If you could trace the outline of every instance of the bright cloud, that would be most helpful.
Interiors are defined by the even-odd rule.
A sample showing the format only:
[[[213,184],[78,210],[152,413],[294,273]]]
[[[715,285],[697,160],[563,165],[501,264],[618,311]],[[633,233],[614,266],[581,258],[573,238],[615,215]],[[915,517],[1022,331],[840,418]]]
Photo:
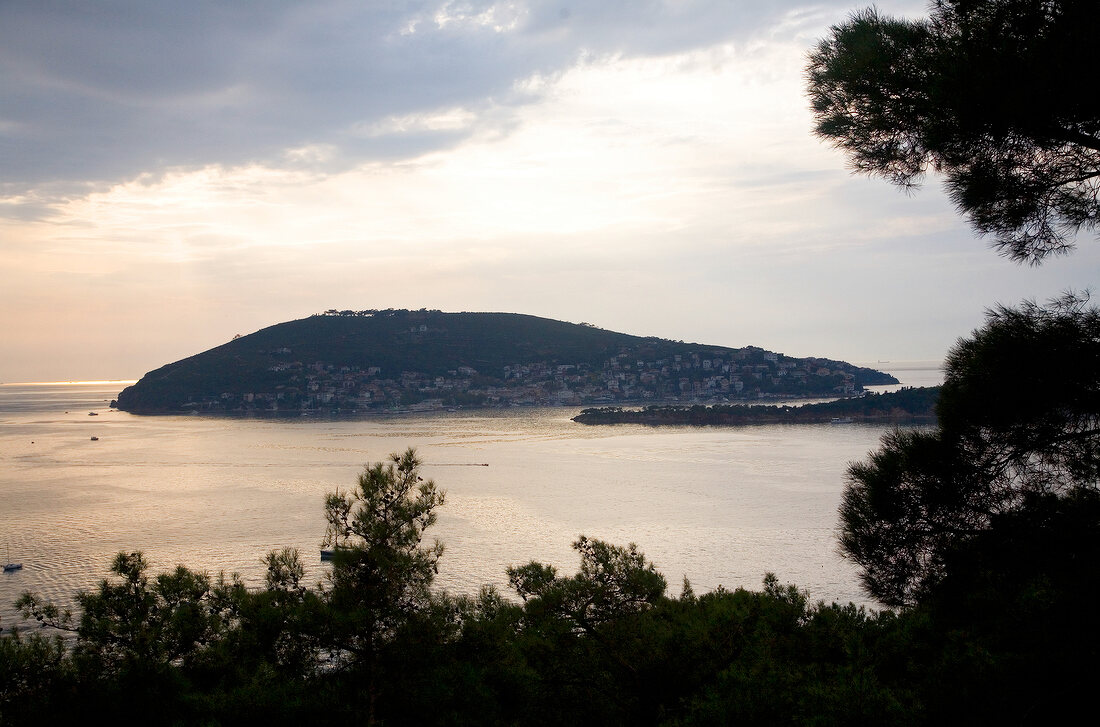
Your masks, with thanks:
[[[336,1],[249,6],[141,4],[117,15],[112,6],[33,4],[0,6],[0,141],[11,154],[0,172],[0,319],[8,349],[0,362],[0,380],[129,377],[264,326],[327,308],[414,307],[527,312],[637,333],[860,360],[936,357],[980,320],[984,306],[1091,284],[1100,257],[1085,244],[1070,260],[1027,271],[1004,261],[978,243],[933,184],[911,199],[878,181],[852,178],[841,156],[813,138],[802,85],[806,49],[849,10],[847,3],[672,2],[351,4]],[[922,2],[895,2],[883,12],[920,13]]]

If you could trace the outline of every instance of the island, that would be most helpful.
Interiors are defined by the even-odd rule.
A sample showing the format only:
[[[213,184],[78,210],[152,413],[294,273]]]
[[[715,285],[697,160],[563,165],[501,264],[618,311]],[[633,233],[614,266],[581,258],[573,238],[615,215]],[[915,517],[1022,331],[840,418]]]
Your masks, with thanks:
[[[869,423],[878,424],[934,424],[936,420],[935,409],[941,387],[906,387],[896,392],[882,393],[866,392],[860,396],[798,406],[784,405],[737,405],[650,406],[640,409],[625,409],[621,407],[588,408],[572,419],[583,424],[712,425],[796,424],[830,423],[835,424]]]
[[[584,323],[577,324],[515,313],[447,313],[435,310],[333,310],[277,324],[149,372],[112,402],[119,409],[135,413],[223,412],[295,413],[321,411],[421,411],[465,407],[496,407],[530,405],[608,405],[628,403],[717,404],[773,397],[847,397],[861,393],[867,385],[899,383],[889,374],[839,361],[813,357],[798,358],[752,346],[733,348],[617,333]]]

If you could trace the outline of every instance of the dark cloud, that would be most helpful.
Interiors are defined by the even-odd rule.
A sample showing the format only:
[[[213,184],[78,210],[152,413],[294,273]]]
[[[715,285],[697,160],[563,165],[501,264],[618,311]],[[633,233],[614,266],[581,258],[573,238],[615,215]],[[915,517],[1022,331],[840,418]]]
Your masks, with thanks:
[[[332,149],[329,165],[406,156],[456,143],[474,129],[429,129],[379,135],[363,133],[384,119],[454,107],[471,109],[487,123],[506,123],[506,109],[535,99],[515,89],[516,82],[537,73],[551,76],[570,67],[582,56],[663,54],[747,37],[798,4],[724,0],[673,3],[654,0],[602,0],[598,2],[355,2],[336,0],[303,3],[198,1],[170,3],[119,0],[56,2],[40,1],[0,3],[0,192],[14,194],[45,184],[120,180],[167,167],[251,162],[285,163],[287,150],[318,144]]]

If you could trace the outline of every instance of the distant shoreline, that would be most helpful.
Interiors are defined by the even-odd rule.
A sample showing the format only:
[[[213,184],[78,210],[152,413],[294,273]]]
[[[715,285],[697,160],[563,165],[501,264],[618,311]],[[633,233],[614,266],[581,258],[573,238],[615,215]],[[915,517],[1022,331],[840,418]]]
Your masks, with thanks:
[[[119,379],[117,380],[78,380],[56,381],[34,382],[0,382],[0,386],[64,386],[113,385],[117,384],[126,385],[131,385],[137,383],[137,379]]]
[[[169,416],[223,418],[256,418],[261,419],[340,418],[370,419],[394,416],[515,412],[534,410],[549,410],[578,411],[592,407],[578,404],[560,404],[540,402],[500,405],[458,405],[433,408],[367,408],[357,409],[335,408],[299,409],[196,409],[149,411],[126,411],[112,405],[111,409],[136,416]],[[640,407],[706,407],[739,406],[786,407],[797,408],[836,401],[836,397],[809,396],[803,397],[777,396],[742,400],[735,402],[691,402],[639,400],[616,402],[607,402],[607,406],[594,408]],[[767,405],[758,403],[771,400]]]
[[[642,409],[625,409],[618,407],[588,408],[572,419],[576,422],[589,425],[630,424],[654,425],[733,426],[768,424],[854,424],[858,423],[889,424],[931,424],[936,422],[935,408],[941,387],[907,387],[895,392],[878,394],[872,393],[840,400],[799,406],[753,405],[738,404],[710,406],[649,406]]]

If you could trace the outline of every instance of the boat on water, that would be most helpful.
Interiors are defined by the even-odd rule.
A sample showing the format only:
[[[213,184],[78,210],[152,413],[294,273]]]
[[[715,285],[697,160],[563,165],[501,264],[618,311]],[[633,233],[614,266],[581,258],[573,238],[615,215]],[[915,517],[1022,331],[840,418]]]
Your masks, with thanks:
[[[336,551],[346,549],[346,546],[337,546],[337,547],[326,549],[320,549],[320,561],[329,561],[333,560]]]
[[[12,562],[10,556],[10,545],[7,548],[7,556],[6,561],[3,566],[3,572],[7,573],[23,569],[23,564],[20,562]]]
[[[89,412],[88,415],[91,416],[98,416],[98,413],[94,412]]]
[[[853,419],[850,417],[835,417],[831,419],[831,424],[849,424],[853,423]]]

